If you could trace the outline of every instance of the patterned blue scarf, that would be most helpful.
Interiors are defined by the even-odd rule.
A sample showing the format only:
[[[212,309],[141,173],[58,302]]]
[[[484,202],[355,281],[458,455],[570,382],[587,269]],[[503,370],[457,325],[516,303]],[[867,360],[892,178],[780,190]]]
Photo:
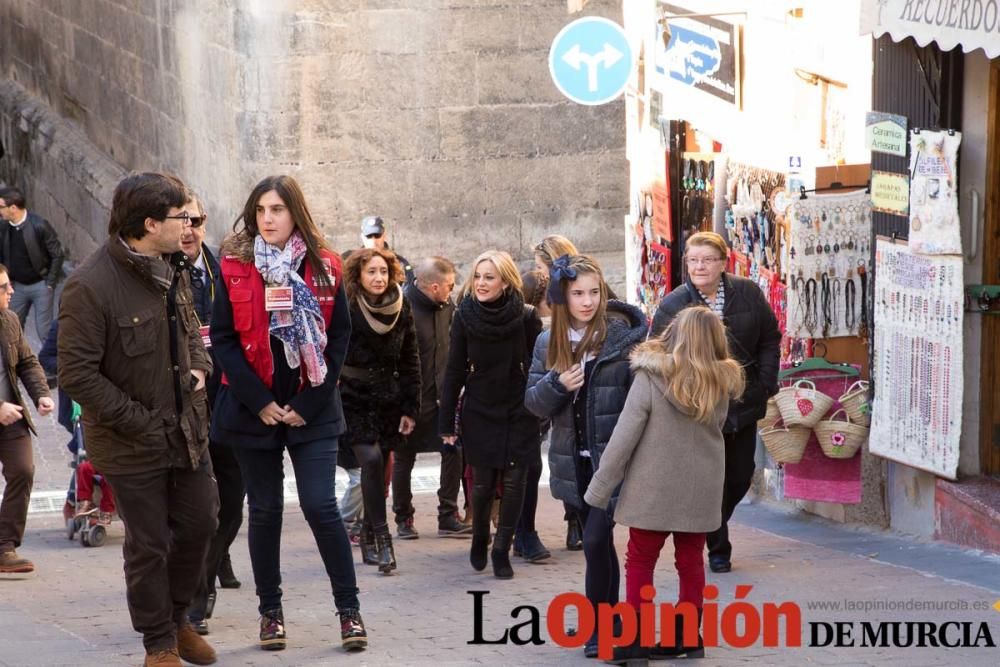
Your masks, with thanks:
[[[293,309],[286,311],[272,311],[268,331],[283,342],[285,354],[289,367],[296,369],[304,362],[308,380],[313,387],[321,384],[326,377],[327,369],[323,354],[327,341],[324,321],[318,300],[298,272],[307,250],[306,245],[299,232],[295,230],[283,250],[269,244],[258,234],[254,240],[255,265],[268,287],[291,287],[293,291]]]

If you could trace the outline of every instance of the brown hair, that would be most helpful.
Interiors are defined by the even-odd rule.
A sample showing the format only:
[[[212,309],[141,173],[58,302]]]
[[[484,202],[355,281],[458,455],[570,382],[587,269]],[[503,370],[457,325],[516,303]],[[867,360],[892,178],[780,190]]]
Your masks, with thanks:
[[[664,355],[661,369],[664,380],[675,401],[692,412],[692,416],[696,421],[707,424],[712,423],[720,402],[741,397],[745,386],[743,367],[731,357],[725,327],[717,315],[705,306],[692,306],[682,310],[661,335],[637,347],[633,355],[652,352]]]
[[[550,282],[550,278],[547,272],[537,269],[523,272],[521,275],[523,286],[524,302],[537,308],[545,301],[547,292]]]
[[[697,247],[711,247],[718,251],[722,259],[728,258],[729,248],[722,236],[717,233],[709,231],[704,231],[693,234],[686,240],[684,256],[687,257],[687,250],[694,246]]]
[[[566,237],[559,235],[550,235],[545,237],[537,244],[533,250],[535,256],[541,259],[545,266],[551,267],[554,260],[564,255],[578,255],[579,253],[575,245]]]
[[[387,263],[389,278],[388,289],[403,283],[405,279],[405,274],[400,262],[391,250],[383,250],[372,248],[365,248],[352,251],[345,263],[343,278],[345,289],[349,300],[354,302],[363,291],[361,279],[361,274],[367,264],[375,257],[380,257]]]
[[[233,228],[235,232],[247,234],[251,239],[259,234],[256,219],[256,207],[262,196],[271,191],[276,192],[290,212],[295,228],[304,240],[307,249],[306,256],[312,268],[318,284],[331,289],[327,270],[320,258],[320,249],[331,250],[316,225],[307,206],[304,194],[296,180],[291,175],[268,176],[260,181],[251,192],[242,211],[234,223]]]
[[[142,239],[147,233],[145,222],[147,218],[155,220],[164,220],[169,213],[169,209],[182,207],[188,200],[188,193],[186,187],[176,176],[153,172],[131,174],[118,183],[114,192],[108,228],[109,237],[117,235],[136,240]]]
[[[550,304],[552,315],[551,329],[546,360],[547,367],[561,373],[578,364],[588,351],[595,354],[599,351],[605,340],[607,333],[607,320],[606,313],[608,298],[607,288],[600,265],[593,258],[583,255],[576,255],[569,258],[569,267],[576,270],[577,278],[571,280],[563,278],[560,282],[560,288],[565,298],[574,281],[585,275],[593,275],[597,277],[600,290],[600,301],[593,317],[590,321],[581,340],[574,351],[569,338],[571,322],[568,304]]]

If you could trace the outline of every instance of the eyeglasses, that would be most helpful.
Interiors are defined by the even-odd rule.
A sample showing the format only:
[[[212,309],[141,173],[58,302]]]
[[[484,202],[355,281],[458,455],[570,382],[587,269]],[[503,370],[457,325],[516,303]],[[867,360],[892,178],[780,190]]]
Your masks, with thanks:
[[[367,234],[364,238],[371,239],[377,239],[382,238],[383,234],[381,233],[376,233],[372,234]]]
[[[198,228],[202,226],[207,218],[207,216],[191,216],[187,214],[182,214],[184,215],[165,216],[164,220],[169,219],[174,219],[181,220],[189,224],[194,228]]]
[[[723,261],[723,258],[718,257],[714,258],[686,258],[685,261],[688,266],[710,266],[719,261]]]

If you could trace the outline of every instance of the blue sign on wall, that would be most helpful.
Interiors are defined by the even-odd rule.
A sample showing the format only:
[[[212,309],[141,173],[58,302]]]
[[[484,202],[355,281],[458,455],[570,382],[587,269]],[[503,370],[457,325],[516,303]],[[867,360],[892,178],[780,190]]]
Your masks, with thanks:
[[[600,105],[616,99],[624,90],[631,74],[633,62],[633,55],[622,27],[610,20],[598,17],[585,17],[572,22],[563,28],[553,41],[549,56],[549,66],[552,79],[559,90],[572,101],[585,105]]]

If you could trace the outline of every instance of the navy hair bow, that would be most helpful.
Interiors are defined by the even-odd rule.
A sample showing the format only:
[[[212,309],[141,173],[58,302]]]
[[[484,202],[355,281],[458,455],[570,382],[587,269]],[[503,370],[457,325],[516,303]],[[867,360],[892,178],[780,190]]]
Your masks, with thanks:
[[[560,257],[553,261],[550,271],[550,282],[547,293],[547,299],[550,304],[566,305],[566,301],[563,289],[562,280],[574,280],[577,276],[577,271],[570,266],[570,257],[568,254]]]

